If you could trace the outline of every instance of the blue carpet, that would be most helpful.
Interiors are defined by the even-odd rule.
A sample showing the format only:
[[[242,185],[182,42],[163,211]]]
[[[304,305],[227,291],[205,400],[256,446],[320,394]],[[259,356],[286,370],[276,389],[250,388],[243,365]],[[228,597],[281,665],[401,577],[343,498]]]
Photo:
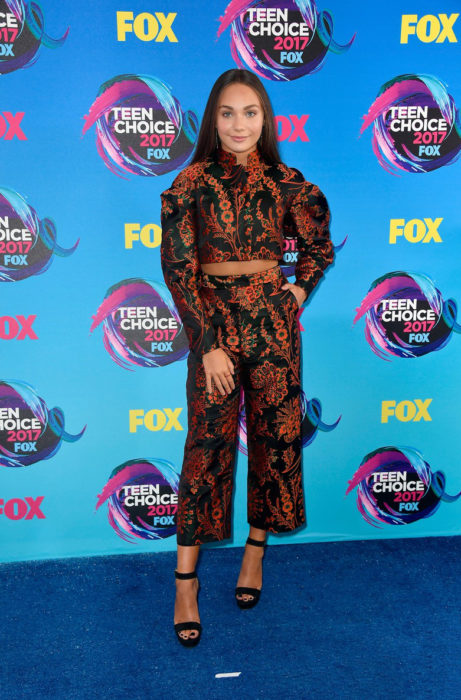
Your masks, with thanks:
[[[198,568],[201,585],[199,604],[204,631],[199,646],[185,649],[176,641],[172,625],[175,554],[168,553],[55,560],[0,565],[1,645],[0,698],[7,700],[125,698],[130,700],[165,699],[293,699],[302,700],[416,698],[461,699],[461,630],[460,613],[461,539],[456,537],[267,546],[264,561],[264,584],[260,602],[253,610],[240,610],[234,602],[233,593],[243,549],[203,548]],[[238,677],[216,678],[215,673],[241,672]]]

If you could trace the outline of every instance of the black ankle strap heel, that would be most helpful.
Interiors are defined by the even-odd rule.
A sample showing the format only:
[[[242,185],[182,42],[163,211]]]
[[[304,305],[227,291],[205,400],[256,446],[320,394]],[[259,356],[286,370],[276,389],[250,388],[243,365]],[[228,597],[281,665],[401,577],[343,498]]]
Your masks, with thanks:
[[[197,577],[197,574],[195,570],[191,572],[183,573],[176,570],[175,571],[175,578],[180,579],[189,579]]]
[[[201,623],[194,621],[183,622],[174,624],[174,628],[178,639],[182,645],[190,647],[197,645],[200,640],[202,629]],[[175,570],[175,579],[190,579],[197,578],[198,583],[197,596],[200,588],[200,584],[195,570],[191,572],[183,573]],[[185,638],[181,637],[179,633],[186,630],[189,631],[195,630],[199,633],[196,637],[190,638],[192,637]]]
[[[256,546],[260,546],[264,547],[266,545],[266,541],[264,540],[256,540],[250,537],[248,537],[246,541],[246,543]]]
[[[241,609],[247,609],[255,606],[258,602],[260,598],[261,590],[256,588],[246,587],[236,587],[235,591],[235,595],[236,601],[238,605]],[[258,540],[248,537],[245,544],[248,544],[260,547],[265,547],[266,543],[265,540]],[[237,597],[240,595],[245,595],[252,595],[252,599],[246,600]]]

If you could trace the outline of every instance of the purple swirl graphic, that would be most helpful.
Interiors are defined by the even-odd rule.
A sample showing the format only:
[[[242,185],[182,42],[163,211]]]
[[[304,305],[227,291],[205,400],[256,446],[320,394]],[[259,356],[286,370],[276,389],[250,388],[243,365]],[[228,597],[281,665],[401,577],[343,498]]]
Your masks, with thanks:
[[[68,36],[69,27],[61,38],[55,39],[46,33],[44,15],[39,2],[23,2],[23,0],[0,0],[0,16],[4,18],[3,24],[0,28],[0,41],[3,48],[0,58],[0,74],[10,73],[18,69],[27,68],[37,61],[39,48],[43,45],[49,48],[56,48],[62,45]]]
[[[132,364],[141,367],[156,367],[163,366],[184,358],[189,350],[187,339],[181,320],[168,289],[164,284],[145,280],[140,278],[131,278],[117,283],[109,289],[91,324],[90,333],[102,323],[104,347],[115,362],[125,369],[132,370]]]
[[[355,34],[347,44],[341,46],[333,38],[334,21],[331,13],[324,11],[319,13],[314,0],[231,0],[220,20],[218,38],[230,25],[231,29],[231,56],[239,68],[248,68],[262,78],[277,81],[290,81],[318,71],[322,66],[329,52],[340,54],[349,49],[355,39]]]
[[[453,298],[443,302],[442,295],[428,276],[420,273],[390,272],[373,282],[368,293],[356,311],[354,325],[365,313],[365,336],[373,352],[382,359],[390,361],[387,355],[405,358],[415,358],[443,348],[448,342],[453,332],[461,333],[461,326],[456,322],[457,305]]]
[[[301,434],[302,440],[301,444],[302,448],[309,446],[315,438],[319,430],[323,432],[330,432],[336,428],[341,419],[341,415],[333,424],[328,424],[322,421],[322,408],[319,399],[315,398],[308,400],[303,390],[301,388]],[[246,456],[248,455],[246,413],[244,399],[244,391],[242,387],[240,395],[238,426],[238,450]],[[289,430],[290,426],[286,425],[285,429]]]
[[[30,385],[24,382],[14,381],[9,382],[0,381],[0,464],[5,467],[23,467],[53,457],[61,446],[61,441],[74,442],[80,439],[85,431],[86,426],[76,435],[68,433],[64,428],[65,423],[63,410],[57,407],[49,410],[44,402]]]
[[[437,78],[429,75],[405,74],[392,79],[383,85],[368,112],[363,118],[360,135],[372,124],[372,147],[380,165],[389,173],[398,175],[398,169],[413,173],[426,173],[452,163],[458,159],[461,148],[461,127],[458,110],[444,83]]]
[[[380,523],[395,525],[405,525],[430,516],[438,509],[441,501],[452,502],[461,497],[461,492],[453,496],[445,493],[446,476],[440,471],[433,473],[419,451],[411,447],[390,447],[379,448],[365,456],[353,477],[348,483],[347,494],[357,486],[357,507],[363,518],[372,526],[380,528]]]
[[[129,543],[137,543],[139,539],[156,540],[166,538],[176,533],[176,518],[179,477],[171,462],[161,459],[134,459],[126,462],[115,468],[98,498],[95,510],[99,509],[104,502],[108,502],[108,520],[117,535]]]
[[[34,275],[41,274],[50,267],[53,256],[66,257],[72,254],[78,246],[79,238],[71,249],[65,249],[58,245],[56,238],[56,227],[52,219],[48,218],[40,220],[35,210],[27,204],[23,197],[12,190],[0,187],[0,282],[8,282],[21,280]]]
[[[322,421],[322,408],[320,400],[316,398],[307,401],[305,393],[301,390],[302,412],[302,448],[307,447],[312,443],[319,431],[326,432],[330,432],[336,428],[341,418],[341,414],[334,423],[328,424]]]
[[[126,173],[143,176],[154,176],[163,174],[185,166],[190,158],[196,141],[198,130],[198,119],[193,111],[182,112],[180,103],[172,94],[170,86],[153,76],[128,74],[114,77],[103,84],[94,103],[85,117],[84,134],[95,124],[97,149],[106,166],[117,175],[124,178]]]

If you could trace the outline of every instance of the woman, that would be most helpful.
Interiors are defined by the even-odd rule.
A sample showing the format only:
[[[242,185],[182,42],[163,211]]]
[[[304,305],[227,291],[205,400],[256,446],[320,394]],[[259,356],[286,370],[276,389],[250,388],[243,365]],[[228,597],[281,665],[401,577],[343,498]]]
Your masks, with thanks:
[[[179,641],[188,647],[198,643],[202,631],[197,600],[199,584],[195,569],[201,543],[229,538],[233,469],[236,449],[241,386],[244,392],[248,450],[248,520],[250,528],[235,594],[239,607],[250,608],[258,602],[262,585],[262,562],[266,532],[289,532],[305,523],[301,465],[300,342],[297,313],[335,257],[328,229],[329,215],[327,201],[317,187],[307,182],[299,171],[280,163],[272,107],[261,81],[249,71],[232,69],[221,75],[212,88],[204,113],[193,161],[175,179],[171,187],[162,194],[162,230],[161,261],[164,277],[182,320],[190,346],[187,377],[188,429],[178,493],[176,595],[174,625]],[[295,283],[287,282],[278,263],[282,260],[284,236],[296,236],[298,245]]]

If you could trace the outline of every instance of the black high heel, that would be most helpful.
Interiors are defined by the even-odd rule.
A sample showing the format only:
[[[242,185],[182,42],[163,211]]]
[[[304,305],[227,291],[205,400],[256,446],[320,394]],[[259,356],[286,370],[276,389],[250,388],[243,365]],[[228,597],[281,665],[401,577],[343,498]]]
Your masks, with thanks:
[[[174,624],[174,628],[178,639],[182,645],[191,647],[197,645],[200,640],[202,629],[201,623],[194,621],[187,621]],[[181,573],[175,570],[175,578],[180,579],[186,579],[197,578],[198,583],[197,594],[198,599],[198,592],[200,589],[200,584],[195,570],[187,573]],[[187,639],[180,636],[179,632],[186,630],[197,630],[199,634],[195,637],[191,638],[190,635]]]
[[[243,609],[247,609],[252,607],[256,605],[260,598],[261,589],[248,587],[236,587],[235,591],[235,595],[236,601],[239,607]],[[264,547],[266,544],[265,540],[261,541],[248,537],[246,543],[251,545]],[[243,594],[250,595],[254,597],[249,600],[240,599],[236,596]]]

